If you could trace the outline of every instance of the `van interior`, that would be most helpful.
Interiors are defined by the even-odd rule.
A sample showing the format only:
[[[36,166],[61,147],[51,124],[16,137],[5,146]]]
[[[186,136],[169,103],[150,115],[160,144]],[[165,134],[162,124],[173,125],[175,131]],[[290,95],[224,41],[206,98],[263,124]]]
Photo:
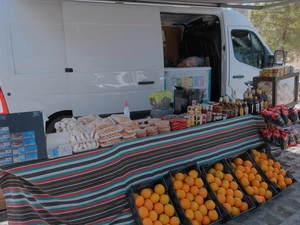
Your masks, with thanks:
[[[221,34],[220,21],[218,17],[214,15],[188,14],[161,13],[161,17],[164,55],[164,61],[165,67],[176,67],[185,59],[189,57],[198,57],[202,59],[202,66],[211,66],[211,100],[217,101],[221,95]]]

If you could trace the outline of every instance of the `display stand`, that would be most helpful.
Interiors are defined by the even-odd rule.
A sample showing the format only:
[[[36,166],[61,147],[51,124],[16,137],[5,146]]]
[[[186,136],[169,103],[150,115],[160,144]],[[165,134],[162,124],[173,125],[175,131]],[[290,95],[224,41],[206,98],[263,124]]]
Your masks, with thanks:
[[[298,102],[299,83],[299,72],[295,73],[293,73],[287,74],[283,76],[279,77],[254,77],[253,80],[253,88],[256,90],[258,87],[258,83],[262,81],[265,81],[272,82],[272,106],[276,106],[277,104],[277,85],[279,81],[290,78],[294,78],[294,101],[291,102],[286,104],[289,107],[294,107]]]

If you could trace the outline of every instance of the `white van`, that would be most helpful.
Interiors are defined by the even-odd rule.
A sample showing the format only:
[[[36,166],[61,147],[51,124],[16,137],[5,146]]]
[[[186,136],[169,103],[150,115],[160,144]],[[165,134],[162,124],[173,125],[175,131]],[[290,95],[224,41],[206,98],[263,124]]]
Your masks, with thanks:
[[[149,100],[150,93],[164,88],[164,62],[175,58],[179,60],[191,56],[200,56],[209,59],[211,70],[211,100],[218,100],[221,95],[232,94],[233,90],[237,90],[237,96],[241,97],[246,88],[244,82],[249,81],[259,73],[259,67],[266,66],[270,50],[251,23],[241,14],[232,10],[204,7],[188,7],[126,4],[118,4],[118,2],[102,3],[56,0],[0,0],[0,78],[2,111],[6,111],[5,102],[10,113],[39,110],[48,118],[48,131],[52,130],[54,122],[63,117],[85,115],[93,113],[101,115],[122,112],[124,108],[124,103],[127,99],[132,116],[149,114],[151,107]],[[163,44],[162,29],[166,39],[166,45]]]

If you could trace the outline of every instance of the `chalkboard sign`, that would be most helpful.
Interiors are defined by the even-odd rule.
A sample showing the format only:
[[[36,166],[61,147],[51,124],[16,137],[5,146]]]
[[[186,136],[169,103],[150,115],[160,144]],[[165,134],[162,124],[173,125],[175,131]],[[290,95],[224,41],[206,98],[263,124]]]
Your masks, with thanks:
[[[2,166],[21,162],[25,162],[34,160],[47,158],[46,142],[44,128],[43,116],[41,111],[32,111],[34,112],[15,113],[0,115],[0,166]]]

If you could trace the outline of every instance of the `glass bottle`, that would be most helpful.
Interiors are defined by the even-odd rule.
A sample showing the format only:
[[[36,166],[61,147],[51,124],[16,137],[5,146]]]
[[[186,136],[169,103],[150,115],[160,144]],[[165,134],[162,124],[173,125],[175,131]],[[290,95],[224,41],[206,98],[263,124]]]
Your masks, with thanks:
[[[249,114],[253,114],[253,107],[254,109],[253,104],[253,98],[252,94],[249,94],[248,100],[247,103],[248,101]]]
[[[256,96],[254,97],[253,106],[253,114],[257,115],[260,114],[260,104],[258,100],[258,97]]]
[[[244,114],[244,107],[242,102],[239,102],[239,116],[243,116]]]
[[[248,115],[249,114],[249,110],[248,103],[245,101],[244,100],[243,107],[244,111],[244,115]]]

